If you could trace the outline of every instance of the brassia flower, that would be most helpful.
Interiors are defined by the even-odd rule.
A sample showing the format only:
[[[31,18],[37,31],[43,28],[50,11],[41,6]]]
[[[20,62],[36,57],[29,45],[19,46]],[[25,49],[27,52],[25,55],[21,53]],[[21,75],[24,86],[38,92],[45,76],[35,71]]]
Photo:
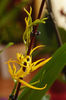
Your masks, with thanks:
[[[30,88],[38,90],[42,90],[46,88],[47,84],[45,84],[45,86],[41,88],[32,86],[32,85],[23,80],[24,76],[25,77],[30,73],[34,71],[48,62],[51,58],[51,57],[45,60],[45,58],[40,59],[34,62],[32,62],[32,53],[37,49],[41,47],[44,47],[44,45],[41,45],[37,46],[31,50],[30,54],[25,56],[23,54],[19,53],[17,53],[17,60],[13,60],[11,59],[7,62],[8,64],[8,69],[10,74],[13,79],[18,81],[19,82],[20,82],[26,86]],[[17,69],[17,68],[19,65],[19,69]],[[17,64],[18,66],[16,66]]]
[[[26,27],[25,31],[23,35],[23,40],[27,47],[29,46],[30,42],[30,35],[33,30],[33,26],[39,24],[40,23],[44,23],[45,25],[45,20],[48,18],[36,19],[36,20],[32,22],[32,16],[31,18],[32,11],[32,7],[30,7],[30,12],[28,12],[24,7],[24,10],[28,16],[26,17],[25,18]]]

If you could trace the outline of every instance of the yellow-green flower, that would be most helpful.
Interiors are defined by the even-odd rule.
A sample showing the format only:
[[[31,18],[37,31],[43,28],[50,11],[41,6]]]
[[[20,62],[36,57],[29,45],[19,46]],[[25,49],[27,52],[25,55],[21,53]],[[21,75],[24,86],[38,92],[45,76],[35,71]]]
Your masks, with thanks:
[[[26,86],[33,89],[41,90],[45,88],[46,88],[47,84],[42,88],[35,87],[24,81],[23,78],[25,77],[30,73],[42,66],[48,62],[51,58],[51,57],[45,60],[45,58],[40,59],[34,62],[32,62],[32,55],[33,51],[34,51],[39,48],[42,47],[44,47],[44,45],[39,45],[41,46],[38,46],[31,50],[30,54],[25,56],[20,53],[17,53],[17,60],[11,60],[11,59],[7,62],[8,64],[8,68],[9,72],[13,79],[18,81],[22,83]],[[19,66],[19,69],[16,68]],[[16,66],[17,63],[18,66]]]
[[[32,8],[30,6],[30,12],[28,12],[24,7],[24,11],[27,13],[28,17],[25,17],[26,28],[24,33],[23,36],[23,40],[27,47],[28,48],[30,41],[30,35],[33,30],[33,26],[38,24],[41,23],[45,23],[45,20],[48,18],[36,19],[36,20],[32,22],[32,17],[31,16],[32,12]]]

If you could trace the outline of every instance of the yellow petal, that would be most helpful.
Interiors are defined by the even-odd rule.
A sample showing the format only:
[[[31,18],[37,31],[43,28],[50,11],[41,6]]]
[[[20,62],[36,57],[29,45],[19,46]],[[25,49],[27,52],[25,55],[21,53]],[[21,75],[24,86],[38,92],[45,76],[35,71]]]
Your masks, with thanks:
[[[15,60],[10,59],[7,63],[6,61],[6,64],[11,63],[18,63],[19,65],[19,62]]]
[[[36,67],[40,62],[41,64],[41,60],[42,61],[46,58],[41,58],[43,59],[40,59],[36,61],[31,64],[32,68],[32,72],[33,71],[37,69]],[[40,66],[39,65],[39,67],[40,67]]]
[[[23,73],[22,68],[20,68],[16,73],[16,77],[20,78],[21,76],[22,78]]]
[[[29,23],[28,24],[27,17],[25,17],[26,28],[27,28]]]
[[[37,81],[36,81],[30,84],[31,85],[35,85],[41,81],[39,80]],[[21,86],[21,89],[25,88],[27,86]]]
[[[26,86],[33,89],[38,90],[42,90],[46,88],[47,84],[43,87],[41,88],[35,87],[24,81],[20,79],[19,78],[19,82],[20,82]]]
[[[16,62],[17,64],[19,60],[19,62],[24,58],[23,54],[19,53],[16,54],[18,61]]]
[[[52,57],[49,58],[43,61],[38,64],[33,68],[32,67],[32,71],[33,71],[39,68],[40,67],[41,67],[49,61]]]
[[[34,52],[32,51],[34,51],[39,48],[42,47],[46,46],[44,45],[40,45],[38,46],[37,46],[31,50],[30,55]]]
[[[32,7],[30,5],[30,16],[32,13]]]
[[[12,77],[13,74],[13,71],[10,64],[8,62],[8,70]]]
[[[24,7],[24,11],[28,14],[26,15],[30,16],[30,14]]]
[[[14,63],[13,65],[13,72],[15,75],[16,71],[16,67]]]

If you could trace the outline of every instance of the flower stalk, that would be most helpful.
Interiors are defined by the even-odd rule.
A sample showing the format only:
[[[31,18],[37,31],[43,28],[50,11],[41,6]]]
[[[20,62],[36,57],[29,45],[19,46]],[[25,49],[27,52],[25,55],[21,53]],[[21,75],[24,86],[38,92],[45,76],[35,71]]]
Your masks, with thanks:
[[[28,50],[27,54],[29,55],[30,52],[35,40],[35,36],[38,28],[38,23],[37,25],[33,27],[33,35],[32,35],[30,44]],[[39,12],[37,19],[40,19],[43,9],[44,5],[46,0],[42,0],[42,1]]]
[[[32,48],[34,44],[35,40],[36,32],[37,32],[38,24],[34,26],[33,27],[33,32],[30,38],[31,38],[31,40],[28,48],[27,55],[29,55]],[[42,0],[42,1],[39,12],[37,19],[40,19],[42,13],[43,7],[45,3],[45,0]],[[21,85],[21,83],[19,82],[17,87],[15,95],[13,99],[13,100],[17,100],[17,99]]]

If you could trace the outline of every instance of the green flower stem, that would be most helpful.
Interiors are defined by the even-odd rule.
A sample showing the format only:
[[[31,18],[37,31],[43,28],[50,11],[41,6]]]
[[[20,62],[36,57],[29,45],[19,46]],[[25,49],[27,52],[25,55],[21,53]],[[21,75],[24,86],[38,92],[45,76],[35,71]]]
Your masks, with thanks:
[[[16,80],[12,93],[13,96],[14,94],[17,86],[17,82]]]
[[[17,88],[14,98],[14,100],[16,100],[18,96],[19,91],[21,86],[21,83],[19,81]]]
[[[28,49],[27,55],[29,55],[30,52],[33,45],[34,45],[35,37],[35,33],[37,32],[38,24],[37,25],[33,27],[33,36],[31,37],[31,41],[29,46]],[[40,19],[44,5],[46,0],[42,0],[41,7],[40,5],[39,13],[37,19]]]
[[[17,84],[17,80],[14,85],[14,87],[12,91],[11,96],[13,96],[16,90]],[[8,100],[11,100],[10,96]]]

